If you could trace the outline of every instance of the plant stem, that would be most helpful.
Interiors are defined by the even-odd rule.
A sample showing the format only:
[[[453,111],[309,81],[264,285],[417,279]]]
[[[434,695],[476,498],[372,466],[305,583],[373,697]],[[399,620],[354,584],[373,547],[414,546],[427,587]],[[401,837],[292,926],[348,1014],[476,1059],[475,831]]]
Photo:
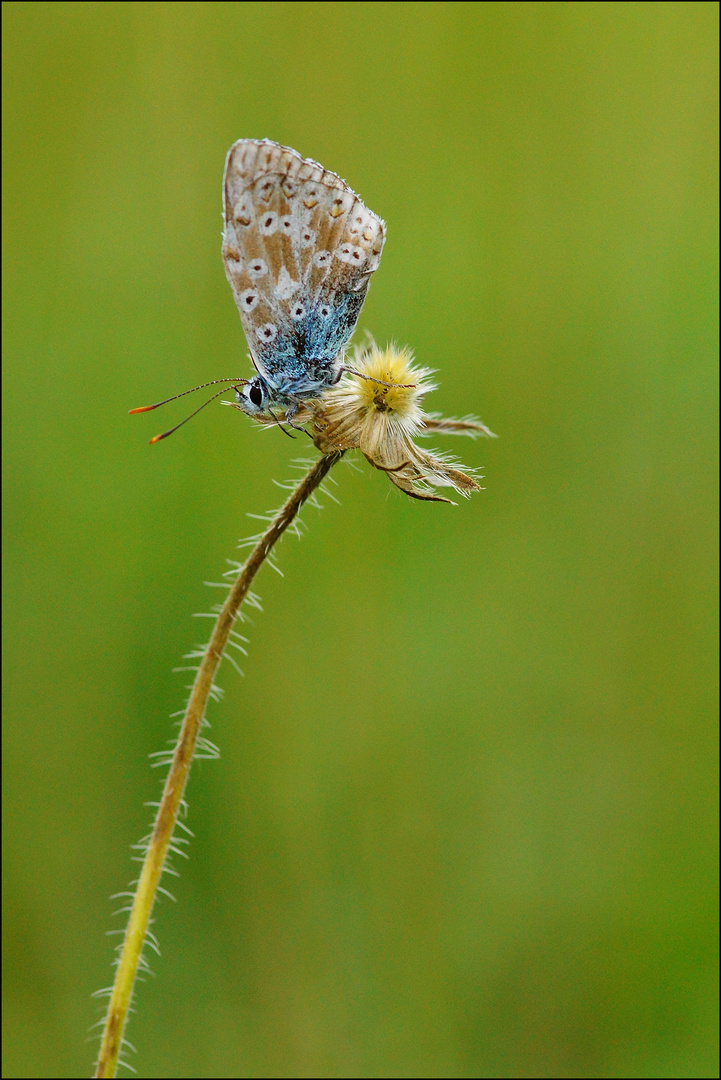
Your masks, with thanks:
[[[108,1008],[95,1077],[115,1077],[126,1019],[159,882],[171,841],[203,718],[215,676],[241,605],[257,572],[270,551],[299,512],[303,504],[320,484],[342,455],[342,451],[323,455],[310,469],[275,516],[244,564],[224,603],[197,671],[146,853],[130,913]]]

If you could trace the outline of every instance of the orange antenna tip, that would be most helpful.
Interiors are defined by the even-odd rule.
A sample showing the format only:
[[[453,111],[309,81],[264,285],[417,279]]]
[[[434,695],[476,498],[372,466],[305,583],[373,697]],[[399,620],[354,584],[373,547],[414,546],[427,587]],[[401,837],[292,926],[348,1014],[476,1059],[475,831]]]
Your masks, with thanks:
[[[152,438],[149,444],[153,444],[172,434],[196,415],[210,403],[231,389],[232,386],[225,385],[183,420],[172,428]],[[151,411],[160,406],[184,396],[208,385],[227,384],[231,380],[214,380],[210,383],[203,384],[181,394],[149,406],[145,406],[130,410],[130,414]],[[246,384],[249,380],[233,380],[233,384],[238,383]]]

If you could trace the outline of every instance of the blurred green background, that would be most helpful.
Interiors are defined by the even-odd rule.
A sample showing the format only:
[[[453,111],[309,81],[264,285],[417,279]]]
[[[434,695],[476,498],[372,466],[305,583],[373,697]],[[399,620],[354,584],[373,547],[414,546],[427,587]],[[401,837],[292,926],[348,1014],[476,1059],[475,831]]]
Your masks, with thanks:
[[[191,857],[155,916],[162,951],[128,1030],[140,1076],[506,1077],[716,1076],[716,599],[717,5],[709,3],[290,3],[11,3],[4,6],[5,426],[5,763],[4,1076],[89,1076],[95,1048],[84,1039],[99,1011],[89,994],[110,982],[112,895],[136,873],[128,847],[144,834],[161,779],[146,757],[165,745],[188,678],[171,670],[208,627],[190,616],[218,599],[201,583],[219,578],[239,538],[257,529],[245,516],[279,504],[277,487],[308,448],[215,406],[168,442],[149,448],[147,439],[188,412],[183,402],[147,418],[126,411],[214,377],[249,373],[245,343],[220,261],[221,181],[225,152],[237,137],[271,137],[336,170],[388,224],[388,242],[358,328],[412,346],[441,382],[428,406],[451,415],[475,412],[501,437],[495,442],[444,441],[443,447],[486,469],[486,491],[456,508],[411,502],[368,466],[335,469],[341,505],[306,511],[307,537],[280,545],[283,580],[265,568],[256,583],[265,608],[254,620],[244,680],[224,670],[225,702],[209,711],[221,761],[197,763],[188,790]]]

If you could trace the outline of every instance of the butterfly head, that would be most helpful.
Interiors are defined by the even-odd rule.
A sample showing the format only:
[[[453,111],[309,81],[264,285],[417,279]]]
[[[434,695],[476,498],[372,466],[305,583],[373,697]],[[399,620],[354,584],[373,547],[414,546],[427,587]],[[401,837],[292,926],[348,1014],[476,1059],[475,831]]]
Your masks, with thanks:
[[[236,387],[235,391],[237,405],[243,411],[252,416],[257,416],[266,412],[270,401],[271,396],[266,382],[260,375],[256,375],[254,378],[241,387]]]

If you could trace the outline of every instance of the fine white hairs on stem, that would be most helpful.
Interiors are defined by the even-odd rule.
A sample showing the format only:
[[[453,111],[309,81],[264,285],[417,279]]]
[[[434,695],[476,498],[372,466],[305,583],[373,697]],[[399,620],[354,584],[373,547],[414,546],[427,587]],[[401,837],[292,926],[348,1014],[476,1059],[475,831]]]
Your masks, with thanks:
[[[183,793],[194,757],[218,757],[217,748],[199,733],[206,724],[205,713],[209,699],[220,700],[221,691],[214,680],[244,603],[261,610],[259,598],[249,589],[253,579],[277,541],[296,521],[298,513],[342,455],[343,451],[332,451],[316,460],[291,491],[284,505],[273,515],[232,582],[222,584],[229,592],[220,608],[207,647],[194,653],[199,660],[175,748],[170,753],[169,770],[151,833],[136,846],[142,867],[116,964],[116,978],[110,994],[95,1077],[115,1077],[124,1043],[123,1035],[136,978],[150,970],[144,951],[146,944],[156,947],[155,938],[149,938],[152,911],[162,874],[178,875],[168,863],[170,854],[186,856],[182,846],[188,842],[174,834],[184,804]],[[161,751],[159,761],[167,765],[168,757]]]

